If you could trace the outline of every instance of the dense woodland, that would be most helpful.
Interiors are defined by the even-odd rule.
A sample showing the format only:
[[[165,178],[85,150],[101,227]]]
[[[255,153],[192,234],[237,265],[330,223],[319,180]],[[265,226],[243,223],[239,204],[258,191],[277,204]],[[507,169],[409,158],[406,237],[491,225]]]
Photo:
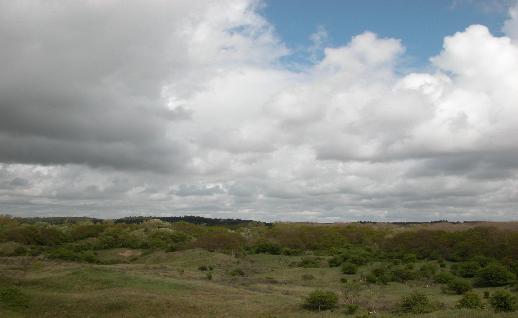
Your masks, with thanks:
[[[2,216],[0,220],[0,257],[25,257],[93,264],[109,264],[121,261],[105,260],[97,256],[101,251],[119,248],[145,250],[148,254],[158,250],[167,253],[199,249],[231,255],[236,258],[260,254],[297,256],[289,266],[302,268],[335,267],[345,275],[341,282],[354,291],[354,284],[385,285],[394,282],[401,283],[418,280],[441,285],[445,294],[463,295],[457,306],[474,309],[484,307],[481,296],[473,291],[479,288],[500,288],[491,295],[486,290],[484,296],[496,312],[518,310],[516,295],[518,268],[518,231],[511,227],[501,227],[474,223],[468,226],[459,225],[453,229],[448,222],[437,222],[427,226],[420,224],[397,224],[356,223],[348,224],[266,223],[243,220],[218,220],[196,217],[149,218],[139,217],[111,220],[80,218],[59,218],[27,219]],[[429,302],[423,294],[414,293],[401,300],[398,311],[420,314],[436,310],[441,306]],[[335,293],[316,289],[306,300],[303,308],[318,310],[333,309],[337,302]],[[356,312],[354,297],[347,296],[345,311]],[[362,273],[354,282],[346,276]],[[204,267],[198,270],[210,272],[211,268]],[[239,269],[233,275],[242,275]]]

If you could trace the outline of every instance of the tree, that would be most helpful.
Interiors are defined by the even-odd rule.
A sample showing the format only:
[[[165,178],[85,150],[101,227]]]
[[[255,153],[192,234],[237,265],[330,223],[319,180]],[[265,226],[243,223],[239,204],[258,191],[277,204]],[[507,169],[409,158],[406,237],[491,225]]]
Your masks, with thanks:
[[[494,292],[490,299],[490,303],[495,312],[510,312],[518,310],[518,302],[517,297],[508,291],[504,290],[499,290]]]
[[[316,290],[311,293],[308,296],[305,300],[303,307],[307,309],[314,310],[319,310],[317,311],[332,309],[337,306],[338,298],[337,294],[331,291]]]
[[[508,270],[503,265],[495,264],[491,264],[484,268],[478,273],[477,278],[476,285],[482,287],[497,287],[506,285],[510,283],[515,279],[515,275]]]

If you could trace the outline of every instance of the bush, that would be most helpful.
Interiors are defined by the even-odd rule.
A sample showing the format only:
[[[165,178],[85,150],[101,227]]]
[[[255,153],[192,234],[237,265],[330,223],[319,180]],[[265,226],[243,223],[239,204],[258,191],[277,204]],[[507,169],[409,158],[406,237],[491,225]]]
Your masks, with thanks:
[[[506,285],[511,283],[515,279],[515,275],[508,270],[504,266],[496,264],[491,264],[493,265],[489,265],[481,270],[480,271],[477,276],[476,285],[482,287],[497,287]]]
[[[409,280],[412,280],[416,278],[416,273],[408,266],[398,266],[391,269],[390,274],[390,280],[403,283]]]
[[[254,250],[256,254],[265,254],[280,255],[282,250],[281,247],[277,244],[269,242],[261,242],[254,247]]]
[[[344,313],[347,315],[352,315],[356,313],[358,311],[359,307],[357,304],[347,304],[345,307]]]
[[[295,256],[302,255],[304,253],[303,250],[294,248],[283,248],[282,250],[282,254],[288,256]]]
[[[228,273],[232,276],[245,276],[245,272],[241,269],[239,268],[237,268],[233,270]]]
[[[508,291],[504,290],[499,290],[494,292],[490,299],[490,303],[495,312],[511,312],[517,310],[518,304],[517,297]]]
[[[401,302],[400,307],[401,312],[406,313],[420,314],[432,312],[435,309],[433,305],[425,294],[419,292],[415,292],[411,294],[402,298]]]
[[[452,274],[448,272],[441,272],[434,277],[434,281],[437,283],[442,284],[447,284],[456,278],[455,277],[453,274]]]
[[[469,261],[471,262],[466,262],[459,264],[453,268],[456,275],[467,278],[476,276],[480,270],[482,268],[481,267],[479,263],[474,261]]]
[[[428,263],[427,263],[423,265],[422,265],[419,270],[419,276],[427,279],[433,278],[437,271],[437,265]]]
[[[453,291],[454,292],[459,295],[471,290],[472,286],[470,282],[466,280],[462,279],[455,279],[451,281],[450,281],[447,286],[449,290]]]
[[[480,297],[477,293],[473,292],[466,292],[462,297],[457,303],[457,308],[476,309],[480,309],[484,308],[484,305]]]
[[[354,264],[350,262],[346,262],[342,264],[341,270],[343,274],[353,275],[357,273],[357,269],[358,269],[357,265]]]
[[[316,268],[320,267],[320,262],[318,258],[312,257],[305,257],[301,259],[301,261],[297,263],[298,268],[299,267],[308,268]]]
[[[20,308],[24,308],[28,307],[29,298],[19,290],[15,288],[0,288],[0,304],[1,304],[9,308],[17,309]]]
[[[341,265],[344,261],[343,257],[339,255],[338,256],[334,256],[328,260],[329,267],[337,267]]]
[[[313,275],[309,274],[303,274],[302,276],[302,280],[306,281],[313,280],[315,277]]]
[[[303,307],[310,310],[319,310],[317,311],[332,309],[337,306],[338,298],[337,294],[331,291],[316,290],[311,293],[307,297],[304,302]]]

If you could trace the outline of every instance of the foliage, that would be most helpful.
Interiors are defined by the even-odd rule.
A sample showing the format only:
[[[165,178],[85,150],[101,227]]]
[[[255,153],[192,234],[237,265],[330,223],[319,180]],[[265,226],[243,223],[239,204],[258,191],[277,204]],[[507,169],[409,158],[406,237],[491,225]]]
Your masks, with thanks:
[[[482,287],[494,287],[503,286],[511,283],[515,279],[515,275],[508,270],[505,266],[497,264],[491,264],[481,270],[480,271],[477,276],[476,285]]]
[[[510,312],[514,311],[518,309],[518,302],[517,297],[508,291],[504,290],[499,290],[494,292],[490,299],[490,303],[495,312]]]
[[[451,281],[455,279],[455,276],[449,272],[441,272],[434,276],[434,282],[441,284],[447,284]]]
[[[433,305],[425,294],[419,292],[415,292],[411,294],[403,297],[401,301],[400,307],[400,311],[404,313],[408,313],[419,314],[428,313],[434,311],[435,309]]]
[[[472,289],[472,285],[471,284],[468,280],[456,278],[456,279],[451,280],[447,285],[448,289],[459,295],[471,290]]]
[[[309,294],[306,298],[304,302],[303,307],[310,310],[319,310],[317,311],[332,309],[337,306],[338,298],[337,294],[331,291],[315,290]]]
[[[343,262],[341,269],[342,273],[350,275],[356,274],[357,270],[358,270],[358,266],[350,262],[345,262],[344,264]]]
[[[359,307],[357,304],[347,304],[345,307],[344,313],[347,315],[352,315],[356,313],[358,311]]]
[[[29,299],[26,295],[16,288],[8,287],[0,287],[0,304],[1,304],[9,308],[16,309],[24,308],[28,307]]]
[[[462,298],[458,301],[456,306],[457,308],[476,309],[483,309],[484,307],[482,300],[478,294],[474,292],[467,292],[463,294]]]

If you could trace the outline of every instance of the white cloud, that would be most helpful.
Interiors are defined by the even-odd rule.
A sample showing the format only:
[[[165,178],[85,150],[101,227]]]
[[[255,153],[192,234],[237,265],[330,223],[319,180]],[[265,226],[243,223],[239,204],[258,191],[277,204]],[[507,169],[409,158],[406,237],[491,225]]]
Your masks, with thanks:
[[[383,38],[366,31],[342,46],[324,48],[322,58],[297,73],[282,65],[280,58],[289,52],[268,22],[258,14],[259,2],[242,0],[208,1],[145,2],[91,1],[68,3],[29,1],[0,1],[0,45],[8,49],[1,52],[0,107],[4,115],[0,122],[0,210],[15,214],[73,214],[105,216],[176,213],[286,220],[433,219],[442,218],[507,219],[516,217],[518,149],[512,137],[518,134],[518,53],[515,8],[505,27],[506,36],[496,38],[483,26],[473,26],[445,38],[443,52],[431,59],[430,72],[401,74],[397,66],[406,49],[399,40]],[[326,43],[323,28],[314,37],[316,48]]]

